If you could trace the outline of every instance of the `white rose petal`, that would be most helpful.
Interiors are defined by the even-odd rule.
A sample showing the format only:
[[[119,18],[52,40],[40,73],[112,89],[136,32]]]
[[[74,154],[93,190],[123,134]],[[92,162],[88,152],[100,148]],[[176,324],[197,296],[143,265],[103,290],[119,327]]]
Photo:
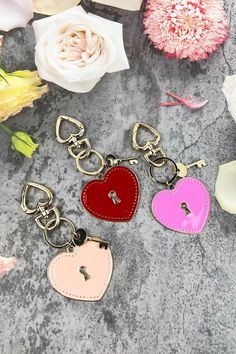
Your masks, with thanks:
[[[227,76],[225,79],[222,89],[228,104],[228,109],[230,112],[235,121],[236,121],[236,75],[231,75],[233,76]]]
[[[36,38],[36,43],[35,62],[41,77],[47,80],[55,83],[70,91],[83,93],[91,90],[105,73],[109,73],[130,68],[128,62],[124,49],[123,40],[122,25],[118,23],[107,20],[95,15],[85,12],[81,6],[64,11],[56,15],[33,22],[33,26]]]
[[[143,0],[92,0],[92,1],[103,4],[112,6],[123,9],[135,11],[139,10],[141,6]]]
[[[34,12],[43,14],[48,15],[53,15],[75,6],[79,4],[80,2],[80,0],[33,0],[33,10]]]
[[[21,27],[25,27],[26,25],[33,16],[32,4],[32,0],[0,0],[0,30],[4,31],[8,31],[15,28]]]
[[[232,161],[230,162],[219,166],[219,169],[215,187],[215,195],[222,209],[232,214],[236,214],[236,161]]]

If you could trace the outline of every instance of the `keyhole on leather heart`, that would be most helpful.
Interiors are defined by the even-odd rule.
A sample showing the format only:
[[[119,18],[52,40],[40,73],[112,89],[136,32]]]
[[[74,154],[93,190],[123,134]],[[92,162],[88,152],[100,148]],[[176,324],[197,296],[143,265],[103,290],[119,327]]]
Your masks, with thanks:
[[[185,211],[186,215],[192,214],[191,213],[191,212],[189,208],[188,207],[187,203],[183,202],[181,204],[181,208]]]
[[[108,194],[109,198],[111,198],[114,204],[116,205],[120,203],[121,203],[121,201],[117,195],[118,194],[114,191],[110,191]]]
[[[90,275],[87,273],[86,268],[85,266],[81,266],[79,269],[80,273],[84,276],[84,280],[86,281],[90,279]]]

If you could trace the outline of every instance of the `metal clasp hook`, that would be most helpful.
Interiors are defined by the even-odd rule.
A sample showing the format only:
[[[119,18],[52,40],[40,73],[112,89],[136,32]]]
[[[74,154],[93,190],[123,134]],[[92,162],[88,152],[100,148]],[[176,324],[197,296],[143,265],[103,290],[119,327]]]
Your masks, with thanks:
[[[150,126],[144,123],[139,122],[135,124],[132,131],[132,144],[134,149],[137,150],[142,150],[144,151],[149,150],[153,150],[153,147],[158,145],[158,144],[160,141],[160,134],[157,130]],[[151,140],[147,140],[145,144],[143,145],[138,144],[137,139],[138,133],[140,130],[144,130],[150,132],[154,137],[154,139],[150,141]]]
[[[86,152],[82,151],[77,155],[76,160],[77,169],[82,173],[86,175],[95,176],[100,174],[104,168],[105,166],[105,160],[102,154],[101,155],[98,151],[91,149],[90,152],[89,156],[91,156],[93,154],[98,158],[99,162],[99,167],[93,171],[89,171],[84,169],[81,165],[81,160],[85,159],[86,157],[85,153]]]
[[[27,203],[27,200],[29,189],[32,188],[39,190],[45,193],[47,198],[43,199],[40,200],[40,207],[45,208],[46,208],[52,203],[53,199],[53,195],[52,191],[43,185],[39,184],[35,182],[26,181],[24,184],[24,185],[21,196],[21,207],[23,211],[27,214],[34,214],[38,212],[38,202],[37,204],[34,208],[30,208]]]
[[[81,122],[74,118],[67,116],[62,115],[58,117],[56,123],[56,137],[58,141],[59,142],[63,144],[65,143],[69,143],[73,142],[73,138],[78,138],[84,135],[85,131],[84,125]],[[75,125],[79,129],[77,133],[71,133],[68,138],[64,139],[61,137],[60,132],[61,128],[61,124],[63,121],[67,121]]]

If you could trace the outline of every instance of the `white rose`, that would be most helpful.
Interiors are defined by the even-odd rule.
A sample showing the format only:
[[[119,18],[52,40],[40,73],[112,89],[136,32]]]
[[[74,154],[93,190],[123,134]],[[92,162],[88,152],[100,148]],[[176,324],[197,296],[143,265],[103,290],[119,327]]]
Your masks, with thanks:
[[[225,164],[219,166],[219,169],[217,178],[215,186],[215,195],[222,209],[232,214],[236,214],[236,202],[235,204],[236,196],[236,161],[232,161]]]
[[[233,76],[227,76],[225,79],[222,89],[227,101],[228,105],[228,109],[230,112],[236,123],[236,75],[231,75]]]
[[[70,91],[83,93],[91,90],[106,72],[110,73],[130,68],[128,62],[124,49],[123,40],[122,25],[118,23],[107,20],[95,15],[86,12],[79,6],[70,9],[56,15],[33,22],[33,26],[36,37],[36,43],[35,62],[41,77],[48,81],[55,83]]]

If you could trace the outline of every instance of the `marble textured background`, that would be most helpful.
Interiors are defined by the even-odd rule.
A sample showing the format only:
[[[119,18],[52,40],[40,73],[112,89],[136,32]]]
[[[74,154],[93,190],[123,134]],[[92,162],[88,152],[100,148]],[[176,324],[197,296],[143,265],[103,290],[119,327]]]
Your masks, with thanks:
[[[225,75],[236,73],[236,49],[235,44],[236,2],[227,0],[225,4],[230,26],[230,37],[226,44],[206,61],[191,64],[187,61],[167,60],[150,46],[143,32],[143,13],[124,11],[83,1],[86,8],[95,13],[124,24],[124,35],[126,51],[130,62],[131,70],[106,75],[91,93],[76,95],[50,83],[50,93],[36,103],[34,109],[27,109],[8,121],[8,126],[29,131],[40,143],[40,149],[31,161],[11,151],[6,137],[1,133],[0,146],[1,196],[0,219],[0,254],[6,256],[17,255],[17,268],[0,282],[0,353],[5,354],[55,354],[59,353],[110,354],[236,354],[236,217],[223,212],[214,198],[214,187],[218,165],[236,159],[236,126],[228,111],[221,88]],[[111,224],[91,217],[82,208],[79,201],[81,187],[89,178],[78,173],[65,148],[56,143],[54,135],[55,118],[60,114],[72,115],[79,118],[85,123],[88,134],[97,149],[105,153],[112,152],[122,156],[129,156],[133,154],[129,143],[130,129],[136,121],[144,121],[158,128],[162,135],[162,145],[173,159],[191,162],[201,157],[207,161],[207,168],[191,170],[191,174],[203,180],[208,186],[212,196],[212,212],[204,232],[198,236],[181,235],[165,229],[154,220],[150,211],[150,202],[157,188],[149,179],[145,162],[135,167],[142,189],[140,204],[136,215],[131,223]],[[108,292],[99,303],[85,303],[66,299],[54,291],[49,284],[46,275],[47,264],[55,253],[43,242],[40,231],[31,218],[25,215],[20,208],[20,193],[25,180],[32,180],[44,183],[54,190],[57,203],[66,215],[80,225],[110,241],[114,258],[114,273]],[[1,61],[8,70],[28,68],[34,69],[34,35],[30,24],[24,29],[16,29],[6,34]],[[164,99],[164,92],[168,89],[183,95],[193,94],[197,99],[209,98],[209,104],[201,111],[192,111],[183,107],[159,108],[157,102]]]

